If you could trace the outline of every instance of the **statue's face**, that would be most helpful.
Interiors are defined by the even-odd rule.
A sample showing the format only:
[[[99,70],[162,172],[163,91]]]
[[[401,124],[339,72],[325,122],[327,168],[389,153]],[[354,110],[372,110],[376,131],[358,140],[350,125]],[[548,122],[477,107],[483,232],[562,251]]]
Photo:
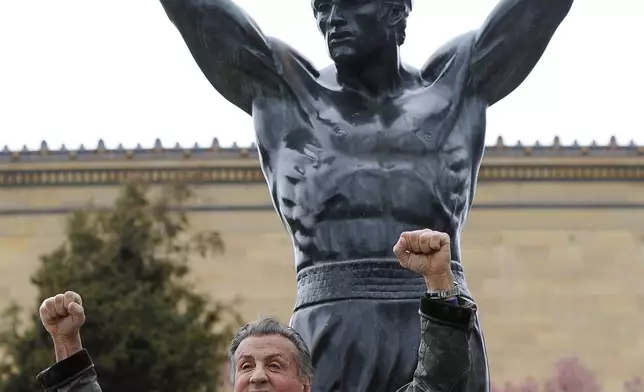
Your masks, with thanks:
[[[391,33],[384,18],[383,9],[380,0],[313,0],[313,7],[320,31],[324,35],[329,53],[334,62],[339,63],[364,60],[368,59],[386,46]]]

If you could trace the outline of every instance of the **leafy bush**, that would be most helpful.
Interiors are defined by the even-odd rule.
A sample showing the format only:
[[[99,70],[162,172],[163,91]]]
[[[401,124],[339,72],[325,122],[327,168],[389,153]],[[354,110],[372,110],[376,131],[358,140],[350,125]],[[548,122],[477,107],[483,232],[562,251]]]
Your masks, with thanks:
[[[35,380],[36,373],[52,364],[54,358],[51,340],[40,323],[37,309],[44,298],[69,290],[77,291],[83,296],[87,319],[82,331],[83,343],[93,357],[104,391],[190,392],[215,391],[220,383],[226,359],[225,350],[232,333],[225,320],[239,320],[227,304],[209,301],[206,297],[195,292],[185,280],[188,259],[197,255],[204,257],[225,250],[218,233],[200,233],[195,236],[188,236],[189,223],[186,214],[177,209],[190,197],[189,189],[181,186],[167,187],[155,201],[149,198],[148,187],[140,184],[126,185],[112,210],[106,211],[88,209],[74,213],[67,221],[67,239],[58,249],[41,257],[40,267],[32,277],[32,283],[38,287],[38,300],[26,309],[33,316],[26,328],[19,323],[20,308],[14,305],[7,311],[3,320],[8,327],[0,334],[0,351],[6,354],[0,361],[0,392],[33,392],[41,389]]]

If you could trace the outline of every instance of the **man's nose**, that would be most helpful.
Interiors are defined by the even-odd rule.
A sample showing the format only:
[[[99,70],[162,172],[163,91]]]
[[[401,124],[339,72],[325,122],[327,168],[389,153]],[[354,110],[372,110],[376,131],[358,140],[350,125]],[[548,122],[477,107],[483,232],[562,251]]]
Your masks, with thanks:
[[[269,380],[268,379],[267,375],[263,366],[256,366],[251,376],[250,381],[253,384],[260,384],[265,383]]]

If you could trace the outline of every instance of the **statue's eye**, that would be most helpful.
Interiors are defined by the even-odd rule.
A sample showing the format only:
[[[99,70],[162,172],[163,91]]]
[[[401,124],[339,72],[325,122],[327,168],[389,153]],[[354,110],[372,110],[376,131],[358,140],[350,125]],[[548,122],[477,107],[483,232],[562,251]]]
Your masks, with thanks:
[[[316,12],[321,13],[327,13],[331,11],[331,6],[330,2],[319,2],[316,6],[315,8]]]

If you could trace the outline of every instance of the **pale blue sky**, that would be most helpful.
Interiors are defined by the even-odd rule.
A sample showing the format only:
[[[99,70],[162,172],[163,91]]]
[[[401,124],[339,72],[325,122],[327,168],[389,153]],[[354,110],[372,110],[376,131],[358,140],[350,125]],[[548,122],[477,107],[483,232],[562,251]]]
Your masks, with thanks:
[[[214,136],[224,144],[248,145],[254,138],[251,119],[218,95],[204,78],[157,0],[0,0],[0,146],[37,148],[44,138],[52,149],[65,142],[68,148],[93,147],[102,137],[110,148],[120,143],[127,147],[152,145],[158,137],[167,145],[209,144]],[[632,0],[577,0],[568,18],[561,27],[541,62],[523,86],[489,112],[488,142],[492,143],[500,133],[508,142],[549,143],[556,134],[567,144],[573,141],[606,143],[612,134],[625,144],[632,138],[644,145],[644,128],[640,120],[643,109],[644,76],[644,3]],[[403,53],[404,60],[419,67],[438,46],[455,35],[479,26],[498,0],[416,0]],[[277,36],[294,46],[320,67],[329,63],[323,42],[317,31],[308,0],[237,0],[256,20],[266,34]]]

